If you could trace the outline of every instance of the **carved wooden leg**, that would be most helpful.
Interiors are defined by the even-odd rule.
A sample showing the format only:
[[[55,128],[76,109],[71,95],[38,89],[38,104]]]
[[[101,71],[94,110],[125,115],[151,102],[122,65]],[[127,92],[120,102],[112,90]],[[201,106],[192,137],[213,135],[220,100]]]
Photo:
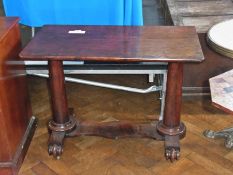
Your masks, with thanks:
[[[172,136],[168,135],[165,135],[165,155],[166,159],[171,161],[172,162],[179,159],[180,155],[180,148],[179,139],[179,135]]]
[[[159,122],[157,128],[160,133],[165,136],[165,154],[166,158],[172,161],[176,160],[179,158],[180,154],[180,150],[179,139],[185,136],[185,126],[184,124],[180,122],[181,103],[182,95],[182,91],[183,69],[183,64],[181,63],[169,63],[168,68],[168,73],[167,86],[165,107],[164,116],[163,120]]]
[[[51,134],[48,143],[48,150],[49,154],[54,156],[55,158],[59,158],[63,151],[63,142],[66,132],[68,132],[75,128],[76,124],[76,122],[72,114],[71,116],[70,116],[67,104],[67,100],[65,88],[65,84],[63,68],[62,61],[49,61],[49,85],[51,97],[51,101],[52,113],[53,119],[49,122],[48,127],[51,132]]]
[[[49,155],[53,155],[55,159],[60,159],[60,157],[63,152],[63,145],[65,134],[65,132],[60,132],[52,131],[49,138],[48,149],[48,151]]]

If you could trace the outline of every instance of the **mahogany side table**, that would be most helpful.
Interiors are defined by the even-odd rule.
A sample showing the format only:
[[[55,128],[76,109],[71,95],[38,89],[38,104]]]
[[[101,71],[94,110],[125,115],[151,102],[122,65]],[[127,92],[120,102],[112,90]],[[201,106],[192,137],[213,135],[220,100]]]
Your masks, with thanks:
[[[53,116],[48,125],[51,132],[48,145],[48,152],[56,158],[59,158],[63,150],[63,142],[65,137],[71,137],[83,135],[90,135],[101,136],[109,138],[129,137],[145,137],[165,141],[165,156],[172,161],[178,159],[180,152],[180,147],[179,140],[185,136],[185,126],[180,120],[182,92],[183,66],[183,62],[202,62],[204,59],[195,28],[191,27],[147,26],[149,27],[98,26],[76,26],[54,25],[49,25],[43,27],[24,49],[20,54],[21,60],[48,60],[49,78],[49,85],[51,94],[52,112]],[[168,62],[168,73],[165,110],[163,120],[158,122],[133,124],[125,121],[104,123],[99,123],[92,121],[80,121],[76,119],[72,111],[68,109],[64,78],[63,65],[62,60],[76,60],[104,62],[112,61],[116,64],[120,62]]]

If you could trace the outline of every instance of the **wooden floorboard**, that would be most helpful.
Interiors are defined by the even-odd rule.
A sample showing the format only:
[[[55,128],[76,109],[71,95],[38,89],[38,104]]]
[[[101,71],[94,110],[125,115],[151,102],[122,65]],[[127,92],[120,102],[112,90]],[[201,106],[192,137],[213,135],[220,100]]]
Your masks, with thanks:
[[[20,175],[124,175],[167,175],[171,174],[176,175],[211,174],[216,175],[229,174],[233,174],[233,154],[231,150],[225,148],[223,140],[212,140],[205,138],[202,134],[203,130],[208,129],[220,129],[226,127],[233,126],[233,117],[213,107],[209,99],[203,100],[199,99],[191,100],[184,100],[182,107],[182,119],[187,127],[187,135],[181,142],[181,157],[179,161],[172,163],[164,159],[164,143],[148,139],[134,139],[130,138],[113,140],[97,137],[81,137],[65,140],[65,150],[60,160],[55,160],[47,154],[47,142],[48,138],[47,129],[47,123],[51,115],[49,100],[49,94],[47,88],[47,80],[41,78],[29,77],[30,92],[33,110],[33,114],[39,119],[38,127],[26,157],[20,171]],[[71,83],[67,83],[67,93],[70,107],[74,107],[76,115],[82,119],[91,119],[99,121],[127,120],[138,121],[150,121],[159,116],[159,104],[158,97],[155,93],[149,94],[138,94],[132,93],[93,87]],[[135,75],[123,76],[106,75],[104,76],[86,76],[82,75],[81,77],[86,79],[140,87],[145,87],[149,86],[146,81],[148,77]]]

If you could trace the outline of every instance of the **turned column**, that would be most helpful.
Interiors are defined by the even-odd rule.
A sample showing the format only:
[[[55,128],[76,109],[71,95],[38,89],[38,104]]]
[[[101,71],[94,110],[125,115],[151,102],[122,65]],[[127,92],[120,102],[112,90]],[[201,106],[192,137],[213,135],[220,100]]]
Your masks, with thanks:
[[[181,106],[182,96],[182,92],[183,72],[183,63],[169,63],[168,68],[167,88],[166,92],[165,105],[164,115],[163,119],[158,125],[158,130],[161,134],[166,135],[178,135],[183,136],[185,133],[185,128],[184,124],[180,122]]]
[[[52,109],[53,121],[59,124],[61,124],[65,123],[69,121],[68,112],[67,98],[66,96],[64,75],[62,61],[49,61],[48,66],[49,64],[49,82],[51,98],[51,105]]]
[[[64,76],[63,65],[62,61],[58,61],[54,60],[56,61],[49,61],[48,66],[49,64],[49,83],[51,98],[52,115],[53,119],[49,122],[49,129],[53,131],[66,131],[70,130],[74,128],[76,123],[74,117],[73,119],[71,115],[70,117],[68,106],[66,93],[65,86],[65,81]]]

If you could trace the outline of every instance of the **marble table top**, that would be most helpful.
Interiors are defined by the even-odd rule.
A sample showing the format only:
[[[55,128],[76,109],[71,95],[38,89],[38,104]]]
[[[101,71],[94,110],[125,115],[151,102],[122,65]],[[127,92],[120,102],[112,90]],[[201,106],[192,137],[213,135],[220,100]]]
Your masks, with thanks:
[[[229,113],[233,114],[233,69],[224,73],[209,79],[211,92],[211,96],[213,104],[219,108]]]

